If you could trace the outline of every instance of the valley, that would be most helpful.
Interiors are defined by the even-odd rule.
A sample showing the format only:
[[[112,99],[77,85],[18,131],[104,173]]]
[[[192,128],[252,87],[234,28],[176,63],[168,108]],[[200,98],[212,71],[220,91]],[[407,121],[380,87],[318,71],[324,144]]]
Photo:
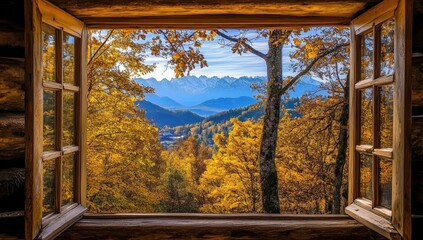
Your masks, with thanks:
[[[135,103],[139,108],[144,110],[146,118],[159,129],[159,135],[161,144],[165,147],[173,146],[179,140],[191,136],[203,143],[210,146],[214,145],[213,136],[217,133],[222,133],[227,134],[232,125],[230,121],[233,117],[243,121],[250,120],[257,121],[265,113],[259,101],[255,98],[258,92],[250,87],[254,84],[262,84],[265,79],[264,77],[248,77],[234,78],[230,77],[218,78],[216,77],[208,78],[204,76],[197,77],[189,76],[170,80],[164,79],[160,81],[153,79],[136,79],[136,82],[142,85],[151,87],[155,89],[155,93],[147,94],[143,100],[139,100]],[[326,91],[321,91],[320,82],[306,75],[289,93],[289,99],[285,101],[284,108],[292,112],[296,104],[299,104],[301,96],[305,94],[315,94],[326,95]]]

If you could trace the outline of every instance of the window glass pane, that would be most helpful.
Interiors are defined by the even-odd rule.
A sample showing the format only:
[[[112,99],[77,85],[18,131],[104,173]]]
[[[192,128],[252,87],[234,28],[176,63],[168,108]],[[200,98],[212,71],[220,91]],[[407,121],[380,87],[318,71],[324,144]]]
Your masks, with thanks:
[[[55,120],[56,122],[56,92],[54,91],[48,90],[44,90],[43,95],[43,151],[52,151],[56,150],[56,145],[55,141],[56,137],[55,138],[56,131],[55,127],[56,125]]]
[[[380,142],[381,148],[391,148],[393,144],[393,85],[389,86],[382,86],[380,89],[380,115],[381,113],[380,120]]]
[[[372,156],[365,154],[360,154],[360,197],[372,200]]]
[[[54,212],[55,190],[55,159],[51,159],[53,160],[44,161],[43,164],[43,216],[45,216],[49,214],[50,213]]]
[[[361,119],[360,123],[361,129],[361,135],[360,144],[363,145],[373,145],[373,134],[372,130],[373,122],[373,113],[372,109],[373,97],[373,90],[371,89],[366,89],[363,91],[361,91]]]
[[[391,20],[386,22],[381,25],[381,60],[380,75],[383,76],[388,76],[393,74],[394,68],[394,33],[395,21]]]
[[[75,38],[72,36],[68,34],[64,33],[63,36],[63,70],[64,83],[68,83],[74,85],[75,85]]]
[[[55,58],[56,46],[55,48],[56,40],[55,29],[46,25],[43,25],[42,34],[42,59],[43,75],[42,79],[45,81],[50,81],[55,82],[56,80],[56,56]]]
[[[74,202],[74,177],[75,171],[74,173],[75,165],[75,154],[73,153],[63,156],[62,161],[62,206],[66,205],[66,204]]]
[[[72,145],[76,142],[74,141],[75,137],[75,94],[74,92],[64,91],[63,100],[63,128],[64,126],[63,137],[64,137],[63,142],[64,146],[71,145]]]
[[[371,32],[361,37],[361,80],[373,78],[374,65],[373,56],[373,47],[374,39],[373,32]]]
[[[379,162],[379,193],[380,205],[386,208],[391,209],[392,201],[392,161],[387,159],[381,158]]]

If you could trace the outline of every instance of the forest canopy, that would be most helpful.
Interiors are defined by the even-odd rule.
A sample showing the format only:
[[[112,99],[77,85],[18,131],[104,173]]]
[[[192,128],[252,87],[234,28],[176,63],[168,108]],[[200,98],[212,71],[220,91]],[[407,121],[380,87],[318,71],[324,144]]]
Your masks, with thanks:
[[[270,212],[319,214],[324,213],[340,213],[346,200],[346,180],[347,138],[349,62],[349,30],[344,28],[317,28],[294,30],[249,30],[252,35],[240,29],[235,36],[223,30],[99,30],[90,32],[88,71],[88,151],[87,159],[88,187],[88,211],[102,213],[135,212],[252,213]],[[228,119],[175,127],[172,131],[183,132],[184,137],[170,147],[164,147],[160,141],[160,129],[147,119],[145,111],[137,106],[136,102],[145,99],[145,95],[152,93],[156,90],[138,83],[133,78],[153,71],[156,65],[147,63],[146,59],[150,56],[163,57],[174,72],[176,78],[189,74],[193,69],[207,67],[208,63],[201,51],[204,42],[217,40],[221,46],[230,48],[234,54],[242,55],[249,52],[261,59],[268,69],[275,67],[277,71],[268,70],[267,80],[264,84],[252,86],[259,91],[258,102],[241,111],[237,111]],[[313,75],[325,80],[318,86],[328,94],[309,93],[296,100],[289,99],[288,91],[294,89],[302,75]],[[268,52],[264,53],[255,49],[252,43],[257,39],[265,39],[268,44]],[[292,61],[293,76],[283,76],[282,71],[282,61]],[[282,54],[283,45],[292,48],[289,59],[283,59]],[[266,176],[275,177],[276,184],[269,183]],[[262,108],[252,116],[244,113]],[[269,165],[271,172],[262,172]],[[288,109],[286,103],[293,102],[292,107]]]

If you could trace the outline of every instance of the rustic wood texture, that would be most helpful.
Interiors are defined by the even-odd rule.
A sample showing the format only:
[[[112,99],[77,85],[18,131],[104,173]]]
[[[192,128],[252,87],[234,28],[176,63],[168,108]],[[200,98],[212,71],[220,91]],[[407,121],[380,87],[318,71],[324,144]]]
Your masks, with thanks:
[[[87,207],[86,200],[87,202],[87,173],[86,169],[87,153],[87,98],[88,98],[87,79],[87,59],[86,57],[88,53],[88,31],[87,26],[83,26],[81,39],[77,46],[78,48],[76,59],[77,60],[76,64],[78,68],[76,72],[77,74],[77,81],[80,87],[80,90],[77,101],[78,108],[76,114],[76,129],[80,129],[76,133],[76,142],[79,146],[79,150],[78,159],[76,165],[76,177],[75,200],[83,206]]]
[[[400,0],[396,9],[395,24],[395,32],[394,43],[395,47],[394,60],[395,64],[394,77],[393,129],[393,166],[392,177],[393,181],[392,192],[392,224],[405,240],[411,239],[411,162],[412,155],[411,152],[411,108],[411,95],[412,83],[411,79],[412,63],[412,23],[413,11],[412,6],[413,0]]]
[[[24,73],[25,75],[24,63],[23,61],[6,59],[0,57],[0,111],[15,111],[24,112]]]
[[[2,113],[0,116],[0,161],[4,160],[23,159],[25,152],[25,141],[24,139],[25,135],[25,122],[24,115],[20,114],[6,113]]]
[[[10,218],[23,217],[23,214],[18,215],[13,213],[23,213],[24,205],[24,201],[25,171],[23,168],[10,168],[6,169],[0,169],[0,219],[6,218]],[[23,233],[23,224],[15,227],[17,228],[21,228],[21,233]],[[1,233],[1,227],[0,230]]]
[[[373,4],[381,1],[369,0],[370,1],[360,0],[356,1],[352,0],[334,0],[324,1],[326,0],[311,1],[311,0],[300,2],[292,0],[195,0],[179,0],[175,1],[163,0],[155,0],[141,1],[133,0],[111,1],[87,0],[51,0],[51,2],[78,18],[95,17],[129,17],[154,16],[189,15],[204,14],[208,15],[215,14],[283,14],[289,16],[321,16],[352,17],[359,11],[366,7],[367,3]]]
[[[360,132],[357,126],[360,120],[360,105],[358,102],[360,96],[359,91],[355,89],[355,85],[358,81],[360,74],[359,63],[360,65],[360,52],[358,48],[359,40],[356,34],[355,29],[353,24],[351,24],[350,31],[350,58],[351,66],[350,70],[349,105],[349,152],[348,175],[348,204],[352,204],[354,200],[358,197],[359,193],[359,165],[357,160],[358,158],[358,152],[356,151],[356,147],[359,143],[360,136]]]
[[[389,239],[394,239],[399,240],[402,238],[399,234],[390,222],[390,221],[374,213],[367,210],[356,204],[352,204],[347,207],[345,211],[351,216],[352,216],[356,219],[361,223],[379,233]]]
[[[120,218],[82,219],[57,238],[60,239],[176,239],[287,239],[366,239],[383,239],[383,237],[351,219],[345,216],[298,216],[300,217],[291,216],[284,219],[284,215],[274,215],[279,217],[277,218],[266,217],[262,215],[258,216],[251,215],[237,216],[218,215],[201,217],[202,215],[187,214],[186,216],[180,215],[174,216],[156,217],[152,216],[145,218],[144,217]]]
[[[348,25],[350,21],[350,17],[339,17],[321,16],[317,17],[309,16],[296,16],[269,14],[245,15],[235,14],[198,14],[196,15],[183,15],[161,16],[146,16],[129,18],[117,17],[86,17],[84,20],[90,28],[137,28],[152,29],[156,28],[175,29],[188,29],[192,28],[199,29],[234,28],[248,29],[255,28],[275,28],[296,29],[304,27],[315,26],[342,25]]]
[[[26,179],[25,184],[25,239],[30,240],[34,239],[38,235],[42,222],[42,160],[43,126],[42,122],[43,116],[43,100],[41,72],[42,68],[41,29],[41,15],[37,6],[33,0],[25,0],[25,6],[24,10],[25,14],[25,53],[26,59],[25,66],[26,68],[25,75],[25,161]]]
[[[70,33],[75,36],[81,37],[82,30],[84,23],[74,17],[56,6],[45,0],[36,0],[37,3],[42,15],[42,21],[47,24]]]

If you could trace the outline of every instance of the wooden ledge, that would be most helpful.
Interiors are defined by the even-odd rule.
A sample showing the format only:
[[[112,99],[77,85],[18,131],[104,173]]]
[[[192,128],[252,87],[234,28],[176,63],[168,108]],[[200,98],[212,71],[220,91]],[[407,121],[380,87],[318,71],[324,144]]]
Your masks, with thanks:
[[[371,229],[379,233],[385,237],[389,239],[398,240],[402,239],[400,235],[392,225],[391,222],[383,217],[376,214],[354,203],[346,207],[345,211],[347,214]]]
[[[281,215],[247,214],[222,215],[218,214],[118,214],[96,215],[88,214],[61,235],[57,239],[289,239],[371,239],[383,239],[383,237],[345,215]]]

